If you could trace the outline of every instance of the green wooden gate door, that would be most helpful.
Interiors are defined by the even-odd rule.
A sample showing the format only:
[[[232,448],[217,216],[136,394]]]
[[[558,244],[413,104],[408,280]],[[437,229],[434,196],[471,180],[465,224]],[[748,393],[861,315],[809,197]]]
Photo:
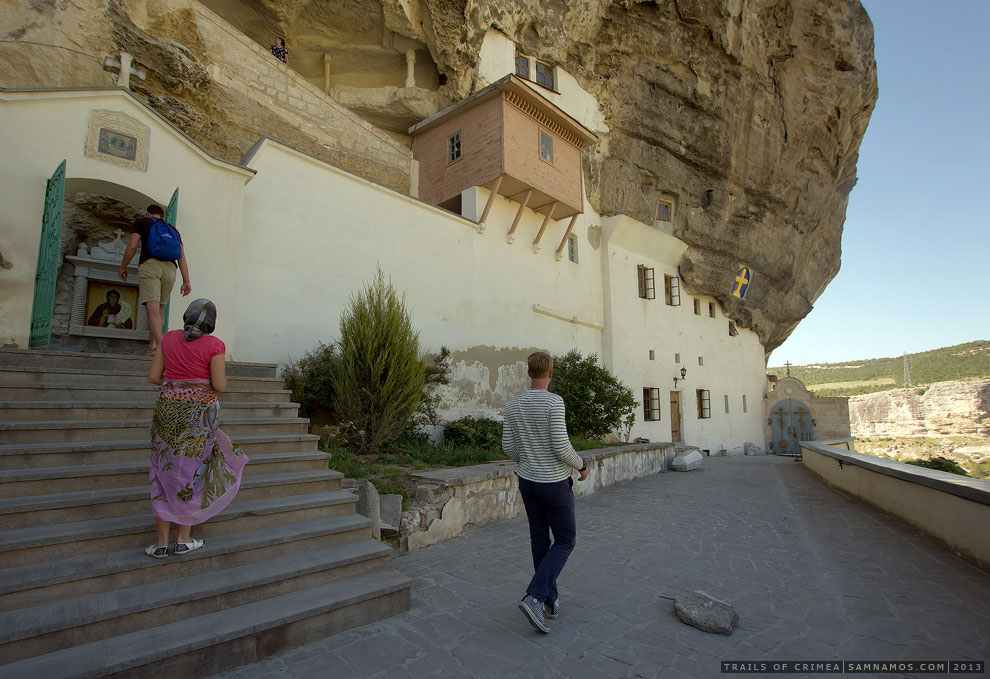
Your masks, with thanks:
[[[179,190],[177,187],[166,209],[165,216],[165,221],[174,226],[178,226],[176,224]],[[170,298],[163,310],[163,334],[168,331],[168,319],[170,303]]]
[[[61,245],[60,236],[62,224],[66,161],[64,159],[47,182],[33,305],[29,346],[48,345],[51,341],[51,327],[57,276],[61,261]]]

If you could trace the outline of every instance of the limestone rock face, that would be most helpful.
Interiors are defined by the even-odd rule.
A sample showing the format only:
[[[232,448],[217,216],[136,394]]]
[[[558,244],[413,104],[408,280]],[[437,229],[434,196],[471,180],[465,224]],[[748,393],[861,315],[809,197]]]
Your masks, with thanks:
[[[877,98],[872,23],[858,0],[549,0],[520,2],[507,0],[204,0],[204,5],[230,23],[264,52],[276,33],[288,37],[289,67],[318,92],[337,86],[368,119],[396,134],[407,119],[454,102],[484,86],[477,69],[484,36],[492,28],[508,36],[523,52],[563,68],[598,100],[605,125],[599,143],[587,152],[585,182],[592,206],[603,215],[626,214],[651,224],[660,196],[673,202],[673,233],[689,245],[679,265],[687,292],[717,297],[736,324],[757,330],[767,352],[781,344],[839,270],[841,234],[849,192],[855,184],[858,149]],[[254,93],[233,87],[218,70],[219,33],[207,31],[195,0],[80,0],[70,3],[15,1],[0,19],[0,87],[108,86],[116,79],[101,68],[103,57],[126,49],[149,75],[134,87],[157,110],[212,153],[236,162],[261,135],[271,136],[352,171],[401,190],[409,190],[408,164],[353,148],[353,132],[330,130],[325,120],[310,121],[300,112],[303,100],[267,84]],[[730,296],[736,272],[744,264],[754,275],[745,301]],[[404,88],[407,60],[413,54],[416,88]],[[429,94],[393,96],[387,88],[428,90]]]
[[[839,270],[841,233],[849,193],[855,183],[858,149],[877,98],[872,24],[858,0],[819,2],[815,0],[676,0],[664,2],[591,0],[515,3],[485,0],[434,0],[428,3],[427,41],[455,99],[473,91],[478,49],[489,26],[504,32],[527,53],[565,68],[585,89],[598,98],[610,132],[589,152],[586,181],[592,206],[605,215],[624,213],[650,224],[661,192],[675,197],[674,234],[690,245],[679,266],[689,292],[718,297],[732,319],[758,332],[768,352],[782,343]],[[744,302],[730,296],[734,276],[742,264],[753,270],[753,282]]]
[[[916,436],[920,435],[987,436],[990,432],[990,379],[942,382],[932,384],[922,395],[917,388],[906,388],[852,397],[849,403],[852,432],[854,436]]]

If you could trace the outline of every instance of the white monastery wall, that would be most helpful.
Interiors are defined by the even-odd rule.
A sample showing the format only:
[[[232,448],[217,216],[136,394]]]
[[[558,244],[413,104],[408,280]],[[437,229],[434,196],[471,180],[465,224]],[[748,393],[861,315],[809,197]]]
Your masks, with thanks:
[[[123,189],[117,193],[131,197],[135,191],[165,207],[175,189],[180,188],[177,227],[181,233],[190,267],[193,292],[189,299],[177,294],[181,279],[178,275],[169,315],[170,328],[179,327],[186,302],[202,295],[214,300],[220,310],[216,334],[226,340],[229,353],[234,352],[236,284],[229,268],[217,263],[237,260],[242,187],[253,176],[250,171],[213,158],[123,90],[101,91],[65,91],[42,93],[0,93],[0,125],[4,162],[0,164],[0,184],[3,188],[3,209],[0,213],[0,252],[14,267],[0,272],[0,345],[28,346],[46,182],[64,158],[67,180],[86,179],[114,183]],[[84,155],[91,115],[93,110],[111,110],[124,113],[149,128],[147,171],[134,170]],[[146,208],[146,203],[135,206],[135,217]],[[113,186],[103,189],[112,195]]]
[[[640,399],[644,385],[661,389],[661,421],[643,423],[641,405],[632,434],[663,442],[670,439],[669,394],[681,364],[689,370],[681,390],[683,443],[713,450],[762,441],[763,352],[755,334],[741,328],[737,337],[728,337],[728,319],[707,317],[707,299],[702,300],[702,316],[694,316],[691,297],[682,289],[680,307],[664,305],[663,274],[673,275],[685,245],[659,228],[620,216],[604,220],[587,205],[576,221],[577,263],[555,255],[569,220],[549,223],[538,250],[532,246],[544,217],[525,209],[512,242],[506,237],[519,205],[497,195],[481,232],[477,225],[490,193],[479,186],[462,193],[462,217],[375,184],[271,140],[259,141],[245,162],[252,170],[214,159],[121,89],[97,92],[7,93],[0,95],[0,121],[7,161],[0,169],[5,206],[0,223],[0,249],[15,267],[0,272],[1,343],[27,346],[45,181],[63,158],[68,160],[68,177],[107,181],[165,203],[177,185],[180,191],[178,220],[189,254],[194,296],[213,298],[219,309],[218,333],[235,360],[285,363],[337,336],[339,316],[351,295],[371,279],[378,263],[405,295],[425,350],[452,349],[453,379],[443,392],[446,415],[491,414],[526,385],[525,357],[533,350],[594,352]],[[147,172],[120,167],[84,156],[89,110],[116,109],[150,128]],[[647,302],[638,297],[636,264],[655,268],[656,298]],[[698,387],[711,390],[711,418],[698,420],[694,392]],[[186,302],[175,291],[169,325],[177,328]],[[749,413],[742,413],[741,395],[747,394]],[[727,393],[731,412],[723,412]]]
[[[665,303],[664,275],[677,278],[677,263],[686,246],[679,240],[654,227],[623,216],[605,219],[602,231],[608,258],[603,263],[610,288],[606,301],[611,324],[604,334],[609,368],[632,390],[640,403],[633,435],[660,441],[671,440],[670,391],[680,391],[680,436],[685,443],[715,452],[723,447],[739,454],[747,441],[759,445],[763,441],[762,420],[765,377],[763,350],[756,334],[743,328],[736,337],[728,335],[728,322],[716,303],[715,318],[708,316],[711,298],[699,297],[701,315],[694,315],[693,297],[680,288],[680,305],[674,306]],[[660,389],[660,420],[643,422],[642,392],[646,386]],[[644,299],[639,296],[638,265],[654,269],[655,299]],[[698,418],[696,389],[707,389],[710,397],[710,418]],[[681,366],[687,369],[686,378],[674,387],[673,376],[680,376]],[[725,396],[728,396],[729,412],[725,413]],[[747,395],[744,413],[742,395]]]
[[[338,337],[338,320],[351,295],[371,279],[378,264],[405,295],[425,351],[437,351],[444,345],[453,351],[454,374],[444,400],[467,413],[498,408],[525,384],[525,357],[537,347],[560,353],[576,346],[586,353],[599,350],[602,320],[600,269],[593,255],[580,265],[553,257],[567,222],[549,224],[539,253],[531,247],[543,217],[527,210],[517,229],[518,238],[510,245],[505,236],[519,206],[498,196],[481,234],[473,222],[349,174],[267,139],[248,160],[258,175],[244,191],[244,225],[236,274],[238,282],[238,360],[286,362],[297,359],[321,341],[330,342]],[[464,198],[472,213],[479,217],[489,194],[485,189],[471,189]],[[580,237],[586,230],[579,217],[577,231]]]

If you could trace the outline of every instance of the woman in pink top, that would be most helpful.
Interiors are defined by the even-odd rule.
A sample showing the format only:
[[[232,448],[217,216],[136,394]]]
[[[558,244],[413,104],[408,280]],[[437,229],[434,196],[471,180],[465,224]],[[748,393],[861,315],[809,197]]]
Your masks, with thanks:
[[[148,376],[148,381],[161,386],[151,426],[150,494],[157,532],[157,542],[146,549],[145,553],[155,558],[166,558],[169,553],[169,533],[172,522],[178,525],[178,535],[172,554],[184,554],[203,547],[204,541],[190,537],[191,526],[200,524],[217,514],[231,502],[238,491],[243,468],[248,460],[219,428],[219,405],[217,395],[226,388],[224,343],[211,335],[216,325],[216,307],[208,299],[198,299],[190,304],[183,316],[184,328],[166,333],[154,356]]]

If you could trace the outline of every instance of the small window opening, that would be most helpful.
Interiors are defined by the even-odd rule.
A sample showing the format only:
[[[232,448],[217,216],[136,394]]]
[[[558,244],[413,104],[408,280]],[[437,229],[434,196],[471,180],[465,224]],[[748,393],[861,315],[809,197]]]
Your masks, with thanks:
[[[449,164],[461,158],[461,132],[459,131],[448,137],[448,164]]]

